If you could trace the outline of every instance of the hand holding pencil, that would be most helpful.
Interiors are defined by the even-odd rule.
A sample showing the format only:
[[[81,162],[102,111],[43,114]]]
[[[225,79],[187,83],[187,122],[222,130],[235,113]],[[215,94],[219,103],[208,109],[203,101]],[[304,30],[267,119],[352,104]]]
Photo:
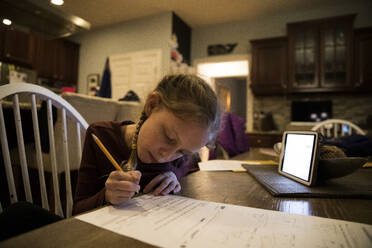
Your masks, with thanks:
[[[140,189],[139,182],[142,174],[138,171],[131,171],[125,172],[119,165],[96,135],[92,134],[94,140],[98,146],[106,156],[108,159],[117,170],[111,172],[105,184],[105,200],[113,204],[119,204],[124,202],[130,199],[136,192],[138,193]]]

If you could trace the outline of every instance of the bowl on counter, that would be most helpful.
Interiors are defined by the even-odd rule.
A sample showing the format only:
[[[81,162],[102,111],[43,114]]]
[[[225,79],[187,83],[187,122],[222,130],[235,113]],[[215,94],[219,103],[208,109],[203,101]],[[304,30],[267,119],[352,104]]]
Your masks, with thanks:
[[[322,159],[321,158],[318,162],[318,167],[317,180],[325,180],[342,177],[351,174],[363,166],[368,160],[367,158],[363,157],[346,157],[344,158]]]

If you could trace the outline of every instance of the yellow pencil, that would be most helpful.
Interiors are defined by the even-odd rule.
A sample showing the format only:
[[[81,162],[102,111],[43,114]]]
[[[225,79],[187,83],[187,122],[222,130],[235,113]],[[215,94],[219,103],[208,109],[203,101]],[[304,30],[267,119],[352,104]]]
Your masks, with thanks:
[[[103,152],[113,165],[116,169],[121,171],[123,172],[122,168],[119,165],[108,151],[102,143],[97,136],[92,133],[92,136],[94,140],[97,144],[98,146]]]

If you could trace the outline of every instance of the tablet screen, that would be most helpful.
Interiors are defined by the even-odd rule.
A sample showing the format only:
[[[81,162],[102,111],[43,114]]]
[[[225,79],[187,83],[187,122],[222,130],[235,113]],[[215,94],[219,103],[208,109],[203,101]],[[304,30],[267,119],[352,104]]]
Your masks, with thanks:
[[[284,147],[281,164],[281,170],[286,173],[295,177],[303,180],[309,183],[311,178],[311,173],[315,162],[316,144],[316,134],[306,133],[286,133],[285,136]]]

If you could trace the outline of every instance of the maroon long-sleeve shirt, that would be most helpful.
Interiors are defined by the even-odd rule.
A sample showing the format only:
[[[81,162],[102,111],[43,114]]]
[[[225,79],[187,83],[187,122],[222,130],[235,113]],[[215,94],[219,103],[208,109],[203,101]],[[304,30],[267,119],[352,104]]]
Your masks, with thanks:
[[[118,122],[114,122],[108,121],[94,123],[90,125],[87,131],[82,156],[81,164],[78,175],[77,186],[74,199],[73,213],[74,215],[103,205],[105,197],[105,183],[109,175],[115,168],[96,144],[91,135],[93,133],[98,137],[109,151],[113,157],[119,164],[124,160],[128,160],[130,154],[130,150],[124,139],[124,134],[120,129],[124,125],[134,124],[130,121]],[[140,186],[142,190],[156,175],[168,171],[172,171],[177,176],[178,180],[189,172],[198,168],[197,167],[191,156],[185,156],[171,162],[156,164],[146,164],[138,161],[137,169],[141,172]]]

